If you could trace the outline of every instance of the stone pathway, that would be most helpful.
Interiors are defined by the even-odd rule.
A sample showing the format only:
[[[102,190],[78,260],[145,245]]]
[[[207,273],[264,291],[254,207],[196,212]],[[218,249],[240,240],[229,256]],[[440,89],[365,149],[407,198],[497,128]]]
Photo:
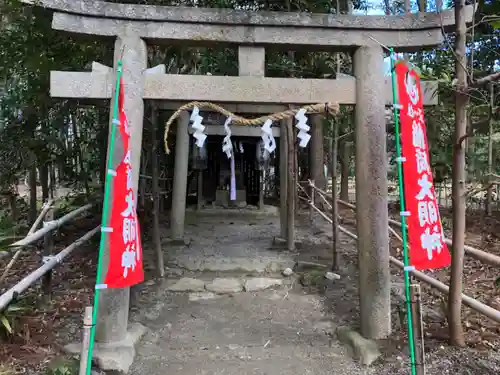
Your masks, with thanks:
[[[164,292],[163,296],[165,303],[159,314],[151,316],[147,324],[148,332],[139,346],[136,359],[130,371],[132,375],[147,374],[152,375],[169,373],[181,375],[216,374],[269,374],[294,375],[313,374],[317,375],[334,373],[345,374],[361,374],[365,371],[355,363],[334,337],[335,323],[323,313],[323,301],[321,297],[307,294],[290,286],[280,286],[275,289],[225,294],[216,294],[243,287],[238,279],[218,279],[205,285],[215,292],[202,291],[190,292]],[[269,284],[257,279],[249,279],[244,285],[251,289],[256,286],[260,288]],[[189,286],[184,279],[183,284]],[[199,285],[193,282],[191,286]]]
[[[308,263],[329,265],[331,261],[330,225],[319,219],[314,228],[297,223],[297,239],[301,244],[299,253],[288,253],[271,246],[272,239],[279,231],[278,216],[253,216],[243,211],[235,215],[214,215],[207,217],[187,217],[187,243],[181,246],[165,245],[168,264],[168,278],[164,280],[149,280],[135,288],[132,294],[131,323],[138,322],[147,327],[147,332],[137,347],[136,356],[129,373],[133,375],[224,375],[294,375],[313,374],[406,375],[410,373],[405,339],[399,339],[401,332],[395,301],[393,319],[394,337],[378,343],[382,356],[372,341],[366,340],[345,326],[356,327],[359,322],[357,278],[357,258],[355,242],[344,236],[340,237],[341,253],[341,267],[338,274],[328,273],[328,267],[308,271]],[[491,353],[481,353],[469,349],[459,350],[434,343],[426,357],[428,374],[483,375],[499,373],[500,360]],[[283,272],[284,268],[294,264],[298,259],[302,266]],[[302,273],[300,284],[297,273]],[[146,264],[147,268],[154,268],[152,264]],[[360,365],[373,362],[370,366]],[[154,251],[146,251],[150,256]]]
[[[168,242],[164,244],[169,248],[167,254],[167,261],[170,266],[179,267],[190,271],[237,272],[257,273],[268,272],[279,272],[286,267],[293,267],[294,261],[294,255],[284,251],[279,251],[271,248],[272,238],[279,233],[279,219],[276,210],[266,215],[244,210],[224,210],[228,213],[218,215],[213,213],[200,215],[195,212],[188,212],[186,218],[186,246],[170,246]]]
[[[336,340],[335,330],[343,319],[337,319],[325,305],[325,297],[314,293],[308,294],[299,284],[296,276],[288,269],[283,276],[282,271],[294,265],[297,255],[273,248],[272,239],[279,231],[279,219],[276,215],[258,216],[213,216],[188,218],[186,245],[168,248],[169,279],[151,285],[136,293],[135,301],[136,311],[132,313],[133,320],[141,322],[149,330],[138,345],[136,357],[129,374],[217,375],[276,374],[284,375],[325,374],[366,374],[365,370],[347,352],[347,348]],[[330,283],[339,281],[326,280]]]

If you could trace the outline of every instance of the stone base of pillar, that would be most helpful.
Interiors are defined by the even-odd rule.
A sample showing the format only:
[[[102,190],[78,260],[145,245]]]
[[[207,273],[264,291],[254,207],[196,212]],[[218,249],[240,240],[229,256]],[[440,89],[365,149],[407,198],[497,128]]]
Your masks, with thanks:
[[[274,237],[273,238],[271,248],[274,249],[286,249],[287,245],[287,239],[280,236],[276,236]],[[298,250],[302,247],[302,242],[298,241],[295,241],[295,249]]]
[[[162,241],[167,247],[170,246],[189,246],[191,242],[191,240],[190,239],[182,238],[178,239],[168,238],[167,239]]]
[[[93,351],[93,360],[99,368],[105,371],[111,371],[120,374],[127,374],[132,364],[136,353],[135,350],[135,346],[147,331],[147,328],[138,323],[132,323],[129,327],[126,337],[121,341],[109,343],[100,343],[96,342]],[[65,346],[64,348],[66,352],[72,355],[80,355],[82,343],[72,343]]]

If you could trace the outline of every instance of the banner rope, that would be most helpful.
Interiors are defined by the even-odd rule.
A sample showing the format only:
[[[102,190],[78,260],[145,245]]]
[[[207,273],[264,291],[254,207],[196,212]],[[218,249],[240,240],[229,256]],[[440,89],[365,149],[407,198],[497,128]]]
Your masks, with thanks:
[[[402,242],[404,262],[404,274],[405,294],[407,315],[408,335],[411,365],[411,375],[417,375],[415,356],[415,351],[412,313],[411,306],[409,264],[407,233],[406,216],[401,214],[402,234]],[[405,213],[405,200],[402,162],[404,162],[401,149],[401,139],[399,119],[399,107],[397,89],[397,82],[395,70],[395,61],[396,57],[392,48],[390,50],[391,77],[392,83],[393,104],[396,141],[396,148],[398,179],[398,186],[400,202],[400,212]]]
[[[339,113],[339,103],[322,103],[300,107],[301,108],[291,109],[252,119],[248,119],[237,115],[216,104],[209,102],[200,102],[194,101],[183,105],[169,118],[165,124],[164,141],[164,145],[166,153],[169,154],[170,150],[168,146],[168,135],[172,124],[180,115],[183,111],[190,110],[197,106],[200,109],[211,109],[227,117],[232,117],[232,124],[248,126],[260,125],[270,118],[273,122],[283,120],[295,116],[302,108],[308,113],[324,113],[325,109],[330,113],[334,115]]]

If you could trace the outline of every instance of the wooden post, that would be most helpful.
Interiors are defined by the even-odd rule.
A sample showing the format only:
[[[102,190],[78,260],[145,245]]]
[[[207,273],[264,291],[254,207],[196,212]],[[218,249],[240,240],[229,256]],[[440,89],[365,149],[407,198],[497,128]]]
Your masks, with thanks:
[[[287,128],[288,138],[287,136],[289,158],[292,157],[289,161],[289,166],[288,170],[290,171],[290,168],[293,168],[294,177],[293,180],[289,180],[289,189],[291,188],[294,193],[293,204],[293,209],[294,221],[295,219],[295,215],[298,211],[298,202],[299,190],[297,187],[297,182],[300,181],[299,174],[299,165],[298,152],[296,146],[296,142],[297,140],[295,132],[294,121],[294,117],[287,120]],[[293,105],[289,105],[289,109],[293,109],[297,107]],[[292,202],[290,198],[288,202]]]
[[[139,177],[139,192],[138,194],[139,208],[143,210],[145,209],[145,202],[147,180],[143,178],[141,180]],[[144,172],[141,173],[147,174],[146,169],[147,165],[147,161],[146,157],[142,157],[141,160],[140,164],[141,164],[140,170]]]
[[[294,236],[295,232],[295,201],[297,188],[296,185],[296,179],[295,146],[293,130],[293,123],[292,119],[287,119],[286,123],[287,139],[288,168],[288,179],[287,194],[288,198],[287,221],[287,250],[291,251],[295,251],[295,240]]]
[[[202,209],[203,203],[203,170],[199,170],[201,171],[198,171],[197,180],[197,209],[198,211]]]
[[[280,175],[280,237],[286,240],[288,231],[287,226],[288,214],[287,214],[289,206],[288,203],[288,170],[289,166],[288,161],[288,135],[287,124],[289,120],[287,119],[281,121],[280,126],[280,141],[279,145],[280,153],[279,155],[280,159],[279,163]]]
[[[309,210],[309,216],[310,224],[312,227],[313,223],[314,215],[315,211],[313,207],[315,204],[315,188],[314,190],[315,185],[315,181],[313,178],[310,182],[314,187],[312,185],[310,190],[311,198],[311,204]]]
[[[264,169],[258,171],[259,183],[259,196],[258,209],[261,210],[264,208]]]
[[[48,261],[53,254],[54,246],[53,235],[53,231],[49,231],[44,237],[44,241],[43,262]],[[43,303],[48,303],[51,299],[51,289],[52,271],[48,271],[44,276],[42,281],[43,299]],[[45,216],[44,227],[48,222],[53,221],[54,217],[54,210],[52,206],[50,206]]]
[[[86,375],[86,371],[88,360],[93,360],[90,358],[88,358],[88,350],[90,343],[90,332],[92,325],[92,319],[93,307],[88,305],[85,309],[83,320],[82,348],[81,349],[80,360],[79,375]]]
[[[337,190],[337,166],[338,146],[339,124],[333,123],[333,131],[331,143],[331,163],[332,185],[332,271],[337,271],[339,267],[338,241],[339,237],[338,218],[338,206],[337,199],[338,195]]]
[[[168,200],[168,194],[163,193],[168,189],[168,182],[166,178],[162,178],[161,180],[159,177],[159,191],[164,194],[160,194],[159,207],[159,212],[164,214],[165,210],[165,202],[167,198]],[[162,159],[158,159],[158,170],[166,170],[166,164],[162,164]]]
[[[152,123],[151,126],[152,146],[151,155],[152,177],[152,187],[153,209],[153,232],[154,244],[157,256],[157,262],[156,266],[158,275],[160,277],[164,277],[164,260],[161,242],[159,218],[160,212],[159,177],[158,164],[158,143],[157,139],[158,119],[158,112],[157,105],[154,101],[151,106],[151,119]],[[144,180],[142,184],[146,184]]]
[[[424,342],[423,327],[421,307],[421,292],[419,284],[412,284],[410,287],[411,309],[412,316],[413,330],[413,336],[415,351],[415,359],[416,363],[417,375],[426,375],[425,361]]]

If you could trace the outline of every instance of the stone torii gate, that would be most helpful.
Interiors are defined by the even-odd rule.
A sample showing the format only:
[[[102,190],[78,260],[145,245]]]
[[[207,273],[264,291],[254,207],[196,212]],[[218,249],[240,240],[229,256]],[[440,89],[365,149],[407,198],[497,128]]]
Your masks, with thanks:
[[[455,24],[453,12],[410,14],[398,16],[366,16],[269,12],[254,12],[234,10],[135,5],[81,0],[38,0],[37,4],[53,10],[52,29],[75,34],[113,38],[115,42],[114,62],[121,58],[124,64],[125,108],[131,126],[134,188],[137,194],[145,99],[163,100],[165,107],[174,108],[190,101],[214,101],[236,111],[244,107],[246,112],[267,113],[282,109],[284,105],[296,105],[329,102],[355,105],[357,231],[359,236],[358,247],[359,252],[361,329],[363,336],[370,338],[384,338],[390,334],[390,287],[387,186],[387,169],[385,106],[392,104],[391,82],[384,75],[384,53],[381,44],[400,51],[411,52],[441,44],[443,40],[442,28],[449,29]],[[239,77],[165,74],[164,67],[147,68],[147,43],[198,46],[226,45],[238,47]],[[294,50],[341,52],[353,53],[355,78],[331,79],[265,78],[265,53],[267,47]],[[95,63],[92,72],[51,72],[51,94],[54,98],[107,99],[112,98],[115,70]],[[103,347],[109,344],[115,351],[122,346],[127,356],[133,346],[126,341],[129,305],[129,289],[102,290],[101,308],[96,337]],[[188,128],[189,117],[186,112],[178,119],[172,215],[172,237],[183,237],[189,142]],[[435,82],[423,82],[424,104],[431,105],[438,101],[433,95],[437,86]],[[281,212],[286,212],[286,200],[282,200]],[[472,20],[473,10],[468,8],[468,20]]]

